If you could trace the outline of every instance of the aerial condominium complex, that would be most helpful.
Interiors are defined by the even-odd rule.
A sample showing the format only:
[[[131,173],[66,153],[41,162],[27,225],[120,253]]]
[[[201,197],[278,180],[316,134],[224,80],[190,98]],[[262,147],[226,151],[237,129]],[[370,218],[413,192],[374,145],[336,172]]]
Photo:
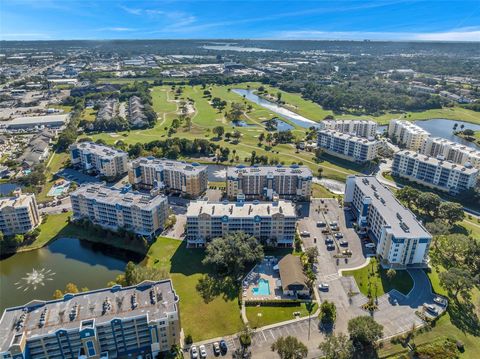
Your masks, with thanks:
[[[271,200],[276,196],[287,199],[305,200],[310,201],[312,180],[312,173],[308,167],[294,165],[289,167],[276,166],[264,166],[244,167],[246,166],[230,167],[227,170],[227,195],[230,199],[234,200],[240,197],[251,200],[254,199],[260,199]]]
[[[129,179],[130,183],[140,188],[147,189],[157,188],[162,189],[168,192],[178,193],[195,198],[203,194],[206,190],[208,186],[208,179],[207,166],[203,166],[196,163],[188,163],[163,159],[158,159],[151,157],[146,158],[139,158],[132,161],[129,171]]]
[[[169,351],[173,345],[179,345],[181,328],[178,305],[179,299],[174,290],[171,280],[145,281],[137,285],[128,287],[117,286],[75,294],[66,294],[62,299],[46,301],[34,300],[23,306],[7,308],[0,319],[0,357],[16,359],[93,358],[154,358],[161,352]]]
[[[392,174],[421,184],[426,186],[455,194],[473,188],[476,184],[479,170],[471,166],[466,166],[428,156],[414,152],[404,150],[395,153],[392,168]]]
[[[105,177],[113,178],[125,174],[128,170],[128,157],[127,153],[119,150],[113,149],[109,147],[90,142],[81,142],[70,145],[70,152],[72,164],[79,167],[83,170],[89,172],[95,172]]]
[[[409,266],[426,266],[428,261],[428,252],[432,237],[412,213],[402,205],[388,189],[378,182],[374,176],[347,176],[344,201],[346,206],[349,205],[357,219],[357,223],[361,231],[366,231],[376,244],[376,252],[383,265],[396,268],[405,268]]]
[[[377,154],[379,145],[379,141],[375,140],[358,137],[332,130],[320,130],[318,133],[318,147],[327,153],[350,161],[361,162],[366,162],[372,160],[377,157]]]
[[[189,204],[187,209],[186,238],[189,246],[198,247],[203,247],[213,238],[224,236],[230,232],[241,231],[253,236],[264,243],[281,247],[292,247],[294,240],[296,219],[295,206],[290,202],[285,201],[271,202],[218,202],[196,201]]]
[[[405,147],[406,149],[418,151],[421,147],[425,139],[431,134],[420,127],[416,125],[411,122],[403,120],[391,120],[389,124],[388,131],[388,137],[392,139],[396,143]]]
[[[425,155],[454,162],[462,165],[469,164],[476,168],[480,168],[480,151],[474,149],[474,148],[459,144],[440,137],[427,137],[423,143],[420,152]]]
[[[373,121],[369,120],[324,120],[319,123],[319,128],[322,130],[332,130],[353,135],[360,137],[371,138],[375,138],[377,131],[377,123]]]
[[[80,187],[70,194],[73,212],[73,218],[76,220],[84,218],[107,229],[116,230],[121,228],[149,238],[153,238],[157,234],[163,230],[165,222],[168,216],[168,202],[166,197],[161,195],[156,196],[146,195],[141,193],[128,191],[128,188],[120,189],[116,189],[96,184],[89,184]]]
[[[39,225],[41,220],[39,214],[36,200],[34,194],[22,194],[20,190],[17,190],[12,197],[4,197],[0,198],[0,230],[5,235],[24,234],[30,231]]]

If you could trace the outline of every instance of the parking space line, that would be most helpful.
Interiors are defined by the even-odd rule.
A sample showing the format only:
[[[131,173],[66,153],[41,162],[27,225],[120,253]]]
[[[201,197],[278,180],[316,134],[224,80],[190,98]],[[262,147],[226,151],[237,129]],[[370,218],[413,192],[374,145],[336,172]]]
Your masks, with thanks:
[[[273,340],[275,340],[276,339],[274,335],[273,336],[273,331],[271,330],[269,331],[271,336],[272,336]]]

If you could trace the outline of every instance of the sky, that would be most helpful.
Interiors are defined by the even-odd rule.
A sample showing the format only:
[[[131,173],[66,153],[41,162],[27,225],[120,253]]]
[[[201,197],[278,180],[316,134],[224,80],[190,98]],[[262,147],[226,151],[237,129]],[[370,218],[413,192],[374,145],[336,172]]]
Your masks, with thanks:
[[[286,1],[278,0],[211,1],[203,0],[190,1],[184,0],[143,1],[137,0],[0,0],[0,40],[135,39],[273,39],[369,40],[452,41],[480,41],[480,0],[426,1],[378,0],[374,1],[360,0],[353,1],[295,0]]]

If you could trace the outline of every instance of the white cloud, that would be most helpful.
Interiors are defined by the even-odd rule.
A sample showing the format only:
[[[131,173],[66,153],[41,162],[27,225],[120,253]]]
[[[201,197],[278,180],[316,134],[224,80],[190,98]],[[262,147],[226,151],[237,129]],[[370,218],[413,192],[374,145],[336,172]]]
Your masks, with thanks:
[[[19,40],[47,40],[52,38],[53,37],[49,34],[43,33],[4,33],[0,32],[0,39],[3,40],[14,40],[12,41]]]
[[[100,31],[104,31],[121,32],[125,32],[136,31],[137,29],[125,27],[104,27],[106,28],[101,28],[97,30]]]

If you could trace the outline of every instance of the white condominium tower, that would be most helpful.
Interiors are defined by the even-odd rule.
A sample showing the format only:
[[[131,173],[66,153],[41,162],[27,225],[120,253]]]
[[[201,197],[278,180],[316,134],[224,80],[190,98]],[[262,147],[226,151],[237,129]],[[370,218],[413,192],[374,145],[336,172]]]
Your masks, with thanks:
[[[420,153],[440,159],[448,160],[461,165],[470,164],[474,167],[480,168],[480,151],[468,146],[456,143],[440,137],[429,137],[424,140]]]
[[[309,201],[311,195],[312,173],[308,167],[293,165],[289,167],[277,166],[258,166],[248,167],[244,166],[228,167],[227,172],[227,195],[229,199],[236,200],[239,196],[249,200],[258,199],[272,200],[276,195],[280,198]]]
[[[96,184],[89,184],[80,187],[70,194],[72,205],[74,219],[87,219],[93,223],[115,231],[121,228],[149,238],[153,238],[157,234],[163,230],[165,222],[168,216],[168,202],[166,197],[162,195],[152,196],[141,193],[129,191],[128,187],[121,189],[117,189]]]
[[[378,182],[374,176],[347,176],[344,201],[346,206],[350,205],[356,218],[360,231],[365,231],[374,241],[376,245],[376,253],[383,264],[389,267],[398,268],[406,268],[414,266],[427,266],[429,248],[432,237],[412,213],[402,205],[388,189]]]
[[[21,191],[17,190],[12,197],[4,197],[0,198],[0,230],[5,235],[24,234],[32,230],[40,224],[40,216],[38,210],[37,203],[34,194],[22,194]]]
[[[224,236],[230,232],[241,231],[253,236],[263,243],[283,247],[292,247],[294,240],[296,219],[295,206],[290,202],[281,200],[277,202],[261,202],[257,201],[251,202],[212,202],[202,201],[190,202],[187,209],[186,238],[189,246],[198,247],[203,247],[213,238]]]
[[[83,170],[88,172],[92,171],[96,172],[105,177],[112,178],[125,174],[128,170],[128,153],[102,145],[91,142],[79,142],[70,146],[70,152],[72,164],[79,167]]]
[[[431,134],[420,127],[411,122],[403,120],[391,120],[389,124],[388,131],[388,137],[392,139],[396,144],[403,145],[406,149],[418,151],[421,147],[425,139]]]
[[[204,193],[208,186],[208,177],[207,166],[200,165],[196,163],[188,163],[164,159],[159,159],[151,157],[139,158],[132,161],[129,171],[129,179],[130,183],[144,189],[151,189],[156,187],[169,192],[179,193],[194,198],[198,197]]]
[[[426,186],[455,194],[473,188],[476,184],[479,170],[471,166],[466,166],[447,161],[410,151],[403,150],[395,153],[392,168],[392,174],[399,176]]]
[[[324,120],[319,123],[319,129],[333,130],[344,133],[353,135],[359,137],[371,138],[375,138],[377,131],[378,126],[376,122],[369,120]]]
[[[377,157],[377,154],[379,145],[379,141],[371,139],[368,139],[347,134],[332,130],[320,130],[318,133],[318,147],[327,153],[334,156],[354,162],[365,162],[370,161]]]

